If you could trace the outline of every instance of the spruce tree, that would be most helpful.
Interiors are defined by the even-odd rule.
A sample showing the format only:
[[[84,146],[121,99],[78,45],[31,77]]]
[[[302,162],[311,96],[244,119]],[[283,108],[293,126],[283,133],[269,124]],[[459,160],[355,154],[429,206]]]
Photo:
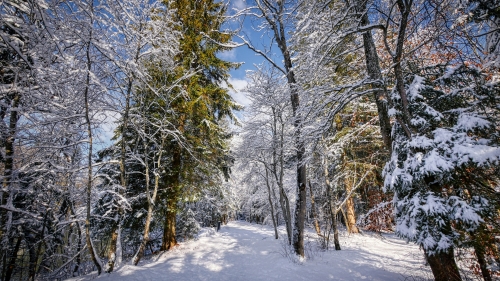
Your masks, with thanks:
[[[450,68],[444,73],[437,69],[407,78],[406,91],[408,97],[411,129],[414,133],[409,139],[398,123],[394,123],[393,132],[394,141],[392,155],[384,169],[386,189],[394,192],[394,203],[396,219],[396,231],[400,236],[416,243],[423,248],[436,280],[461,280],[454,258],[454,248],[474,244],[474,236],[484,228],[484,223],[494,221],[495,213],[498,208],[498,200],[494,195],[494,182],[498,181],[497,167],[500,159],[497,128],[498,124],[498,109],[491,105],[498,104],[498,83],[488,82],[488,75],[479,69],[462,66]],[[402,114],[393,108],[389,111],[393,115]],[[397,95],[393,94],[393,98],[398,99]]]
[[[217,58],[217,54],[229,49],[221,45],[229,42],[232,35],[221,31],[226,8],[222,3],[209,0],[196,1],[190,0],[175,0],[163,2],[170,9],[175,10],[174,19],[181,24],[177,27],[183,36],[180,42],[180,51],[176,59],[179,65],[175,72],[170,77],[170,83],[177,81],[188,72],[193,72],[188,78],[182,80],[174,92],[179,93],[170,105],[176,114],[169,120],[186,139],[186,144],[182,145],[175,140],[168,141],[164,148],[170,157],[170,161],[163,177],[163,188],[160,194],[164,209],[164,231],[161,249],[168,250],[177,243],[175,228],[178,209],[177,205],[182,196],[192,192],[196,193],[199,188],[217,185],[217,174],[224,165],[224,160],[228,150],[226,142],[229,136],[224,125],[224,120],[228,117],[235,120],[232,110],[240,109],[222,85],[229,77],[229,70],[239,65]]]

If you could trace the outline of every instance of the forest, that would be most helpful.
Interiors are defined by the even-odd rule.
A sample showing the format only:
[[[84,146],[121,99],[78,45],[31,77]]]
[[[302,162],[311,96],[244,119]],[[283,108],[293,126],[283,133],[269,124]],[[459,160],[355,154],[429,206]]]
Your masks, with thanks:
[[[498,280],[500,272],[500,0],[179,0],[0,0],[0,280],[62,280],[95,272],[111,274],[124,264],[138,265],[145,257],[174,249],[181,242],[195,238],[199,230],[237,220],[272,226],[277,240],[280,226],[287,230],[284,238],[290,255],[307,256],[304,242],[307,229],[315,231],[320,249],[341,251],[341,230],[356,236],[367,232],[392,233],[418,247],[435,280]],[[247,86],[242,90],[250,102],[244,106],[236,102],[230,74],[244,63],[224,59],[225,53],[244,49],[263,60],[246,73]],[[471,267],[463,268],[464,255]]]

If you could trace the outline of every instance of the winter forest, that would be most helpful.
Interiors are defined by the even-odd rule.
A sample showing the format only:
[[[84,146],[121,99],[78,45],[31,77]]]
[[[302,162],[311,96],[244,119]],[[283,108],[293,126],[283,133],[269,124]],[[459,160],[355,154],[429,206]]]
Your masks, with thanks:
[[[111,276],[124,264],[140,267],[150,257],[175,250],[178,244],[197,238],[200,231],[240,220],[274,229],[267,243],[282,243],[289,260],[302,261],[307,269],[309,237],[314,233],[314,248],[318,251],[343,252],[343,235],[393,234],[400,240],[416,247],[433,280],[494,280],[500,277],[500,0],[249,0],[236,3],[214,0],[0,0],[0,280],[61,280],[90,274]],[[250,102],[243,106],[234,100],[235,89],[230,82],[231,73],[245,64],[223,58],[225,52],[243,49],[261,60],[246,74],[247,86],[242,90]]]

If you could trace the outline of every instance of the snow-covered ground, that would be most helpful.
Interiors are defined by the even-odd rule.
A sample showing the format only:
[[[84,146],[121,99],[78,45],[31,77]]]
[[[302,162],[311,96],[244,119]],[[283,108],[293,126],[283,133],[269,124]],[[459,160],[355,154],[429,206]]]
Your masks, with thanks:
[[[253,224],[241,221],[233,221],[222,227],[219,233],[205,230],[197,240],[182,243],[175,249],[141,262],[139,266],[125,265],[113,273],[100,275],[96,280],[136,280],[140,281],[157,280],[307,280],[420,280],[432,277],[429,269],[424,265],[422,252],[414,245],[410,245],[391,235],[378,236],[369,234],[359,235],[341,235],[341,251],[319,251],[312,232],[308,234],[307,251],[312,257],[302,261],[292,261],[292,257],[287,257],[283,241],[274,239],[274,233],[271,227]],[[96,279],[95,274],[71,279],[75,281]],[[282,237],[286,238],[286,234],[281,233]]]

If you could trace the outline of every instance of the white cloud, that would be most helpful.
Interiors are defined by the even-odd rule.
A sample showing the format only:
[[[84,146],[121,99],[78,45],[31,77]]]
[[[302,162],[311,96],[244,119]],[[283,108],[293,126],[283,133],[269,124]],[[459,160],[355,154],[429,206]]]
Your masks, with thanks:
[[[244,0],[233,0],[231,5],[232,7],[232,8],[240,10],[246,8],[247,4],[246,6],[246,1]]]
[[[244,90],[248,84],[248,81],[244,79],[231,78],[227,81],[233,86],[234,90],[230,88],[230,93],[231,95],[237,103],[243,106],[247,106],[251,103],[250,99],[247,98],[246,93]]]
[[[225,51],[221,53],[218,55],[221,59],[226,60],[234,61],[236,58],[236,49],[230,49],[232,50]]]

